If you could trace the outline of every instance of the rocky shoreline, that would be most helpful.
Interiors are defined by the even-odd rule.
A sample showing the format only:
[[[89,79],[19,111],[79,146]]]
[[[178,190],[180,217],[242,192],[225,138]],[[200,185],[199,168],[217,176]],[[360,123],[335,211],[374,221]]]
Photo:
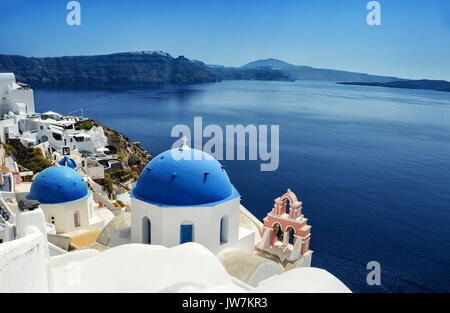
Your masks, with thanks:
[[[130,192],[132,184],[136,182],[141,172],[153,157],[141,146],[139,142],[133,142],[123,134],[95,120],[90,120],[93,125],[102,127],[108,140],[108,145],[109,153],[121,160],[123,166],[123,170],[117,170],[110,173],[105,173],[105,182],[104,187],[110,192],[110,198],[116,199],[117,195],[126,192]]]
[[[123,134],[97,121],[92,120],[94,125],[103,127],[106,136],[108,140],[108,148],[116,151],[116,155],[122,151],[124,155],[122,161],[125,166],[140,172],[153,157],[141,146],[139,142],[133,142],[127,137]]]

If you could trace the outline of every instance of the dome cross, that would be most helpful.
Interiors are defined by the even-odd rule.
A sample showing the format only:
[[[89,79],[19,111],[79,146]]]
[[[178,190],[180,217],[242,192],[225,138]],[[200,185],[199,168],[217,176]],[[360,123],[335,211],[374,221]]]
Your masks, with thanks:
[[[184,142],[183,143],[181,147],[182,150],[190,150],[190,148],[188,144],[187,145],[188,139],[186,136],[184,136],[180,139]]]

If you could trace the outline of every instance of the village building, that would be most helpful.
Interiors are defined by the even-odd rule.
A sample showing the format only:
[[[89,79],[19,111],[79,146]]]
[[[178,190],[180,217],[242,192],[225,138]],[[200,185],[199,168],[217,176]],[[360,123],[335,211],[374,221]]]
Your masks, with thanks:
[[[93,230],[102,229],[114,216],[108,209],[100,207],[93,199],[92,191],[88,189],[84,178],[74,169],[67,166],[54,166],[44,170],[37,175],[32,184],[30,192],[26,197],[26,199],[39,201],[47,222],[55,225],[57,234],[70,232],[81,229],[88,230]]]
[[[188,242],[198,242],[215,253],[231,247],[239,248],[245,251],[253,252],[254,240],[254,233],[239,227],[240,194],[232,184],[223,166],[210,155],[198,150],[191,149],[185,145],[179,149],[173,149],[162,153],[149,162],[142,172],[131,193],[131,230],[132,242],[162,245],[170,247]]]
[[[90,130],[81,129],[75,125],[84,119],[77,117],[66,117],[51,111],[41,114],[35,112],[33,92],[29,85],[21,83],[17,83],[13,73],[0,73],[0,140],[4,143],[9,139],[20,139],[21,143],[26,147],[33,147],[40,146],[45,154],[51,155],[55,152],[65,155],[70,155],[73,151],[77,151],[86,155],[93,155],[104,152],[107,145],[107,140],[102,127],[93,126]]]

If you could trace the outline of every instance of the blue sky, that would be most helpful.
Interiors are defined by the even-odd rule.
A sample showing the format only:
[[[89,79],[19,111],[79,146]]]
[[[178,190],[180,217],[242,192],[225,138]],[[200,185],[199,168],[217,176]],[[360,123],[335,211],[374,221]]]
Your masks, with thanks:
[[[191,0],[187,1],[161,0],[81,0],[81,26],[67,26],[66,21],[66,0],[0,0],[0,53],[38,56],[87,55],[142,50],[164,50],[175,56],[181,55],[213,64],[239,66],[257,59],[274,57],[295,64],[412,78],[450,79],[450,1],[446,0],[387,0],[381,1],[381,26],[368,26],[366,22],[368,0]]]

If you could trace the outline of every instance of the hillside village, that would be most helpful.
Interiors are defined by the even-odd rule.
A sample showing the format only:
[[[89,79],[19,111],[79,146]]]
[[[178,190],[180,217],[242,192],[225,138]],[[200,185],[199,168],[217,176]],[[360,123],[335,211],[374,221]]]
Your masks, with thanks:
[[[190,148],[186,142],[178,149],[168,150],[153,158],[139,145],[118,132],[83,116],[65,116],[55,112],[39,113],[35,111],[33,92],[29,85],[16,82],[13,73],[0,74],[0,140],[0,283],[0,292],[133,291],[149,291],[272,292],[281,286],[292,292],[351,292],[341,281],[325,270],[311,267],[313,252],[310,248],[311,227],[302,213],[302,203],[291,189],[274,200],[273,206],[262,223],[240,204],[241,195],[231,182],[224,167],[213,157],[201,151]],[[66,278],[72,275],[76,264],[76,282],[70,281]]]

